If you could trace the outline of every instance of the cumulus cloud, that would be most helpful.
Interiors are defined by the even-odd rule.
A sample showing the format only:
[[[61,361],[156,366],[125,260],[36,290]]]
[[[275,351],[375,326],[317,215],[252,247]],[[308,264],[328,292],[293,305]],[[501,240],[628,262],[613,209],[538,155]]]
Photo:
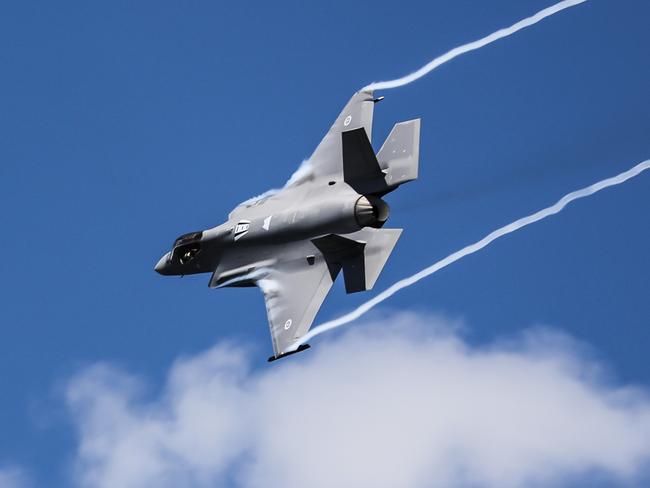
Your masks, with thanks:
[[[26,488],[31,486],[26,475],[23,470],[15,466],[4,466],[0,468],[0,488]]]
[[[79,446],[76,458],[76,480],[80,485],[98,487],[182,486],[303,487],[498,487],[563,486],[570,480],[597,472],[626,484],[642,477],[650,455],[650,400],[641,389],[604,382],[601,366],[568,337],[542,330],[529,331],[519,337],[479,346],[469,344],[453,322],[430,315],[398,314],[364,324],[301,355],[262,368],[252,368],[260,356],[224,342],[201,354],[176,360],[161,391],[152,391],[143,379],[103,363],[83,371],[69,383],[66,397],[79,433]]]

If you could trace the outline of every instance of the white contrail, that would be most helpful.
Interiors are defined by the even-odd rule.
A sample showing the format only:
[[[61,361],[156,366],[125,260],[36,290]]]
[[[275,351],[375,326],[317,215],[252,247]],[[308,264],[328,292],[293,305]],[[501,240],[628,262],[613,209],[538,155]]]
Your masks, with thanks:
[[[457,251],[432,265],[413,275],[397,282],[353,311],[337,319],[322,324],[314,328],[288,349],[293,350],[310,339],[322,333],[350,322],[362,316],[377,305],[386,300],[399,291],[410,286],[468,255],[472,254],[484,248],[497,239],[560,212],[571,202],[594,194],[606,188],[618,185],[638,175],[642,172],[650,168],[650,159],[640,163],[632,168],[611,178],[605,179],[585,188],[570,193],[563,197],[555,204],[500,228],[489,234],[477,242]]]
[[[410,83],[424,76],[441,65],[463,54],[480,48],[491,43],[515,33],[522,29],[533,25],[548,17],[565,9],[587,1],[588,0],[564,0],[552,6],[542,10],[531,16],[520,21],[509,27],[501,29],[483,38],[455,48],[440,56],[434,59],[427,64],[416,71],[401,78],[387,81],[373,82],[362,89],[364,90],[374,90],[396,88]]]

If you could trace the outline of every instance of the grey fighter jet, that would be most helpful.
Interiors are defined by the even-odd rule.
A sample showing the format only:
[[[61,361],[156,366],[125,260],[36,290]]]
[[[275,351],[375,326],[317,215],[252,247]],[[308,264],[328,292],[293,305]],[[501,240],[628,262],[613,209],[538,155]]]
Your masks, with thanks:
[[[403,229],[384,229],[390,209],[382,198],[402,184],[417,179],[418,168],[420,119],[397,123],[376,155],[370,144],[374,104],[383,98],[374,98],[371,91],[359,91],[351,98],[314,152],[282,189],[242,203],[230,213],[226,222],[214,228],[182,235],[174,242],[172,250],[164,255],[154,268],[161,275],[187,275],[199,273],[212,273],[209,283],[211,288],[258,286],[264,294],[274,353],[270,361],[304,349],[307,345],[295,346],[309,329],[335,279],[342,270],[347,294],[372,289]]]

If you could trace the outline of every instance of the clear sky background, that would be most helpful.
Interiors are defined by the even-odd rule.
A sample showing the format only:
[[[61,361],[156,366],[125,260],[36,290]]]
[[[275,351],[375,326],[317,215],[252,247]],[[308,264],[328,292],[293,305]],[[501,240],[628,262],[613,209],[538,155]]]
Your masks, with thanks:
[[[0,17],[0,251],[0,465],[20,466],[38,486],[68,486],[78,438],[63,392],[71,376],[96,361],[106,361],[147,379],[155,393],[178,356],[196,354],[223,340],[247,345],[254,369],[266,369],[271,347],[262,295],[257,289],[208,290],[208,275],[171,279],[157,275],[152,267],[179,234],[220,224],[236,204],[271,187],[281,186],[304,158],[308,157],[351,94],[371,81],[400,77],[447,50],[508,25],[553,3],[540,0],[443,0],[432,2],[26,2],[6,4]],[[391,226],[406,229],[375,288],[379,290],[515,219],[554,202],[565,193],[627,169],[650,156],[650,45],[648,39],[649,2],[591,0],[488,47],[458,58],[411,85],[379,93],[387,98],[375,107],[374,144],[377,149],[395,122],[421,116],[420,178],[391,195]],[[481,345],[534,325],[549,325],[587,344],[614,381],[650,389],[650,257],[650,173],[570,207],[561,214],[508,237],[392,298],[381,310],[417,310],[463,320],[467,342]],[[317,322],[336,317],[367,299],[369,294],[346,295],[338,282],[318,315]],[[286,361],[299,362],[314,349]],[[319,337],[311,346],[327,348]]]

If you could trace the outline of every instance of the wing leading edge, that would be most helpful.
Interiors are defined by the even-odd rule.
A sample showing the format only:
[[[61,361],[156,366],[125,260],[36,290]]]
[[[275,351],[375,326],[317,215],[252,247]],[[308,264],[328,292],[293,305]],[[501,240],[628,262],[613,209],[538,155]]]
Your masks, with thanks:
[[[363,128],[369,140],[371,140],[374,105],[379,99],[373,98],[373,91],[359,91],[351,97],[313,153],[296,175],[290,186],[296,186],[313,179],[326,176],[341,176],[343,171],[342,160],[342,132]]]
[[[259,268],[248,275],[262,291],[264,296],[274,352],[272,360],[309,347],[304,345],[296,351],[295,344],[307,332],[339,272],[343,270],[347,293],[372,289],[380,273],[392,251],[401,233],[401,229],[367,229],[344,236],[328,235],[317,239],[286,244],[275,250],[283,256],[281,261],[261,263]]]
[[[283,255],[282,260],[264,268],[255,282],[263,293],[266,307],[275,358],[285,355],[293,344],[308,331],[315,317],[330,289],[336,276],[332,275],[323,256],[309,240],[288,244],[277,250]]]

